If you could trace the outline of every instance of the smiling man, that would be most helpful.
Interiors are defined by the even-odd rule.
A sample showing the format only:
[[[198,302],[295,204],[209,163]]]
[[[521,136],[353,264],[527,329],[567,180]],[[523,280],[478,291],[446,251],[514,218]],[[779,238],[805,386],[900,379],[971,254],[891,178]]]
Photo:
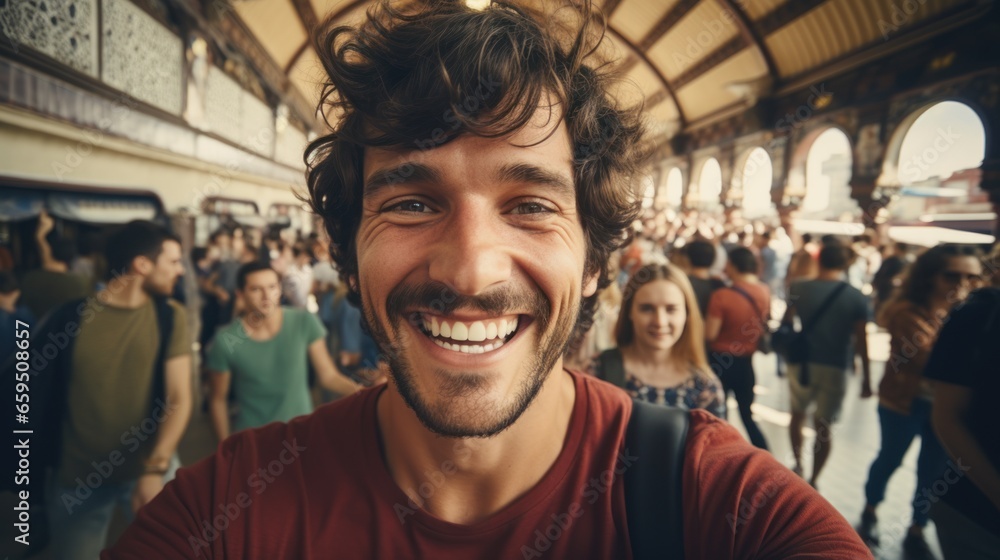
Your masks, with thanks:
[[[390,382],[320,409],[310,416],[237,434],[225,441],[215,455],[186,470],[149,506],[106,558],[632,558],[621,474],[645,456],[623,442],[633,403],[612,385],[563,369],[562,356],[570,342],[590,324],[599,291],[609,284],[607,262],[638,213],[631,178],[637,171],[642,130],[637,111],[618,108],[609,92],[610,79],[584,63],[600,34],[585,5],[541,15],[505,3],[477,11],[455,0],[412,4],[404,13],[381,3],[359,29],[327,26],[317,46],[329,77],[324,107],[340,118],[333,131],[310,146],[309,186],[314,209],[324,217],[335,261],[384,356]],[[692,414],[683,468],[684,549],[687,558],[866,558],[870,555],[847,522],[816,493],[767,454],[750,447],[729,425],[697,410]]]

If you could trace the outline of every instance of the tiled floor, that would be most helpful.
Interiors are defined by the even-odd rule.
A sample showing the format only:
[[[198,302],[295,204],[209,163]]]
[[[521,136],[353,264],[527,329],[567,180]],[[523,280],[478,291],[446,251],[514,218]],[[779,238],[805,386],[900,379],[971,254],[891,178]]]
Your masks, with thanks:
[[[880,439],[875,399],[859,400],[858,378],[850,379],[850,388],[845,402],[841,420],[834,429],[832,454],[819,481],[819,491],[852,523],[857,523],[864,502],[863,489],[869,465],[877,453]],[[757,397],[754,410],[756,419],[768,440],[772,453],[787,465],[793,464],[788,436],[788,396],[787,381],[776,376],[774,355],[766,356],[758,354],[755,360],[757,375]],[[886,500],[878,510],[883,532],[880,548],[875,551],[877,559],[901,560],[905,558],[901,550],[901,542],[910,521],[910,498],[915,486],[915,465],[919,445],[916,441],[904,459],[903,465],[891,479]],[[209,454],[215,445],[207,415],[196,413],[181,445],[180,454],[183,463],[189,464]],[[880,361],[873,363],[873,376],[876,384],[882,373],[888,342],[884,334],[872,333],[870,337],[873,357]],[[5,537],[0,548],[0,555],[18,558],[21,551],[11,545],[11,537]],[[812,431],[808,430],[804,456],[807,474],[811,469],[809,451],[812,440]],[[739,430],[743,430],[734,401],[730,401],[730,420]],[[123,528],[121,521],[116,520],[112,527],[108,542],[115,542]],[[927,539],[933,549],[940,555],[932,524],[927,531]],[[10,512],[9,493],[0,497],[0,506]],[[34,558],[43,559],[50,557],[44,552]]]
[[[863,488],[867,478],[868,468],[878,452],[880,440],[876,398],[861,400],[859,375],[850,378],[840,422],[834,425],[831,455],[818,481],[819,492],[828,500],[854,525],[859,521],[864,502]],[[757,422],[768,441],[771,451],[780,461],[790,466],[794,464],[788,433],[788,380],[776,377],[776,357],[757,354],[754,363],[757,375],[756,400],[753,410]],[[881,531],[880,547],[874,551],[877,559],[896,560],[907,558],[902,551],[901,544],[911,520],[911,500],[916,484],[916,460],[919,449],[919,437],[911,446],[902,464],[890,481],[885,500],[878,508]],[[876,388],[883,371],[888,342],[885,334],[871,333],[872,356],[881,359],[872,363],[873,384]],[[803,458],[806,474],[811,472],[811,447],[815,433],[806,429],[807,435],[803,451]],[[940,552],[932,521],[925,532],[928,543],[940,558]],[[730,399],[730,422],[745,434],[734,400]]]

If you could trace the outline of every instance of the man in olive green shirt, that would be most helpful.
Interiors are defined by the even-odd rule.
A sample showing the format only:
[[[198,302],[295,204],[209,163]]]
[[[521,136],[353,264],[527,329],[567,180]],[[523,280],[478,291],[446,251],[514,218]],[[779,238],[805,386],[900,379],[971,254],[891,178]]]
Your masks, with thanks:
[[[312,402],[308,385],[308,364],[313,365],[321,385],[339,394],[350,394],[361,388],[336,369],[325,344],[326,332],[317,316],[305,310],[282,307],[280,303],[281,283],[277,272],[266,264],[255,262],[243,265],[237,275],[237,289],[248,311],[217,332],[207,355],[207,368],[212,371],[211,384],[210,411],[215,432],[221,442],[232,432],[259,426],[276,421],[285,421],[312,412]],[[230,426],[227,397],[231,382],[236,385],[236,399],[240,408],[231,431]]]
[[[173,313],[173,325],[163,363],[163,399],[155,399],[154,374],[161,336],[153,297],[169,295],[183,270],[180,239],[152,222],[138,221],[127,224],[108,239],[107,254],[110,271],[108,287],[97,294],[82,317],[72,352],[66,404],[61,431],[61,454],[48,504],[55,559],[95,559],[102,548],[115,506],[122,506],[127,518],[155,497],[163,487],[174,453],[189,420],[192,403],[191,386],[191,342],[183,307],[169,300]]]

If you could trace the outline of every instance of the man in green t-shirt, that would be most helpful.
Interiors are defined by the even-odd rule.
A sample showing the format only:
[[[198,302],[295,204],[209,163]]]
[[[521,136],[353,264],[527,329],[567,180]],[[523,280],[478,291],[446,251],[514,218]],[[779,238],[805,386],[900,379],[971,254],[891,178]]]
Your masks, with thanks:
[[[133,221],[109,236],[106,251],[109,268],[107,287],[86,302],[73,342],[65,407],[62,416],[59,459],[48,498],[48,509],[55,558],[96,558],[103,546],[115,507],[120,505],[128,519],[162,490],[169,471],[177,467],[172,459],[189,419],[192,405],[191,384],[191,345],[184,308],[174,300],[167,300],[172,312],[172,328],[163,357],[163,388],[153,387],[161,337],[154,297],[168,297],[183,269],[180,239],[152,222]]]
[[[237,291],[246,305],[246,312],[216,333],[207,356],[207,368],[212,371],[211,382],[210,411],[214,430],[220,441],[229,436],[231,432],[259,426],[276,421],[286,421],[313,411],[308,384],[308,364],[312,365],[321,384],[328,389],[340,394],[355,393],[360,387],[337,370],[325,345],[326,331],[316,316],[305,310],[288,308],[280,306],[281,284],[278,272],[260,261],[242,265],[237,275]],[[230,427],[227,398],[231,383],[236,384],[236,398],[239,408],[234,424]]]

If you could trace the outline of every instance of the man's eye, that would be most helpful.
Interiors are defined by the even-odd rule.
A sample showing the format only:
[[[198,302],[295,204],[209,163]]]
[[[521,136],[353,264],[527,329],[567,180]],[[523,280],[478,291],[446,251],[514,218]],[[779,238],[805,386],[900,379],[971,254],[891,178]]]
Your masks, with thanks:
[[[515,207],[512,213],[517,214],[534,214],[549,213],[553,211],[543,204],[536,202],[526,202],[520,204]]]
[[[425,213],[429,210],[426,204],[422,202],[413,200],[408,200],[390,206],[385,209],[385,211],[392,212],[398,212],[416,214]]]

